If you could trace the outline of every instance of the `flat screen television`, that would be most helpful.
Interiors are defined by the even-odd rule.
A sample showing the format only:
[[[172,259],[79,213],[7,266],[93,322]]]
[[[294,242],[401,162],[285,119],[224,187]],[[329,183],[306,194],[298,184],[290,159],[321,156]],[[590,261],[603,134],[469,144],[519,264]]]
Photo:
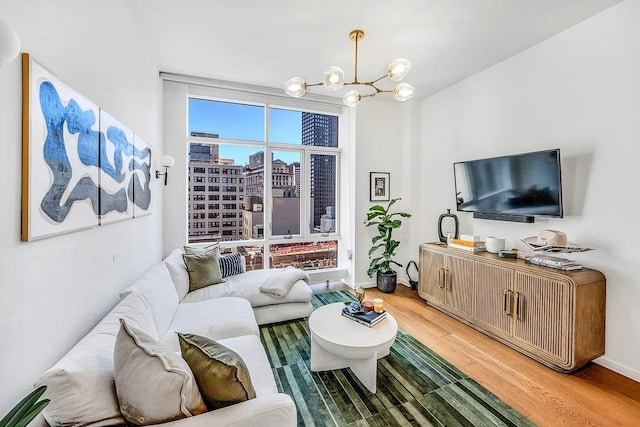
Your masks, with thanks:
[[[479,218],[517,220],[512,218],[527,217],[532,219],[522,222],[532,222],[535,216],[563,217],[560,152],[559,148],[541,151],[454,163],[454,173],[457,211],[473,212],[475,217]]]

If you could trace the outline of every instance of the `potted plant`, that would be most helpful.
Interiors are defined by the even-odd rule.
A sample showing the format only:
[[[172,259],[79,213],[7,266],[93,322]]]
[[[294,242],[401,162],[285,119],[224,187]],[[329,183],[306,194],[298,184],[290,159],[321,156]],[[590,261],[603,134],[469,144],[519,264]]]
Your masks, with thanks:
[[[371,278],[376,275],[377,288],[382,292],[391,293],[395,291],[397,280],[397,274],[392,268],[392,264],[402,267],[403,266],[392,258],[395,256],[395,251],[401,242],[392,239],[393,230],[398,229],[402,224],[401,219],[395,217],[408,218],[412,216],[404,212],[397,212],[391,213],[390,209],[393,204],[397,202],[401,198],[391,199],[386,208],[380,205],[374,205],[369,208],[365,222],[365,226],[376,226],[378,234],[372,238],[372,246],[369,253],[370,264],[368,270],[368,274]]]

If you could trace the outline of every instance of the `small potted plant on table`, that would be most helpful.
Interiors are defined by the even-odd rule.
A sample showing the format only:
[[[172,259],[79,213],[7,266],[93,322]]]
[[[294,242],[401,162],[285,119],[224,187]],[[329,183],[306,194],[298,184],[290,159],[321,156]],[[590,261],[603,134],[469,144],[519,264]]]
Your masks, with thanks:
[[[395,256],[395,251],[401,242],[392,239],[393,230],[400,228],[402,224],[401,219],[395,217],[408,218],[412,216],[404,212],[397,212],[391,213],[390,209],[393,204],[397,202],[401,198],[391,199],[386,208],[380,205],[374,205],[369,208],[365,222],[366,227],[373,226],[377,228],[378,234],[372,238],[372,246],[369,253],[370,264],[368,270],[368,276],[372,278],[376,274],[377,287],[381,292],[390,293],[395,291],[397,280],[397,274],[392,268],[392,264],[402,267],[403,266],[392,258]]]

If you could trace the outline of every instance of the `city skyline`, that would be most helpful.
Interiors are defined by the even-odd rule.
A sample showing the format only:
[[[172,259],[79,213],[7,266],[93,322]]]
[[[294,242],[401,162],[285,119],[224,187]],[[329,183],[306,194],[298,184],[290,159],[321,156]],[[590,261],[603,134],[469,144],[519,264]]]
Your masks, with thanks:
[[[220,143],[220,157],[236,160],[243,158],[248,159],[250,155],[265,149],[264,144],[266,140],[264,121],[264,107],[258,106],[189,98],[189,114],[188,133],[201,132],[212,134],[217,134],[219,138],[232,140],[255,141],[263,144],[254,146],[235,145]],[[302,144],[302,112],[298,111],[271,108],[269,128],[270,134],[269,141],[287,144],[291,144],[293,150]],[[281,150],[277,150],[283,155],[279,159],[289,164],[300,160],[295,160],[299,156],[298,152],[287,153]]]

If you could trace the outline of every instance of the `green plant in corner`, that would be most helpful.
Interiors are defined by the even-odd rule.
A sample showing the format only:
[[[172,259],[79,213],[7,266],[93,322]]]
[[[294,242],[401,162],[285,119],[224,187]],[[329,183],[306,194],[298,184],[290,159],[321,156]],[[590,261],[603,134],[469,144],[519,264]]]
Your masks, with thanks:
[[[403,221],[399,218],[410,218],[411,214],[404,212],[390,212],[390,208],[401,198],[391,199],[386,208],[380,205],[374,205],[369,208],[365,222],[366,227],[373,226],[377,228],[378,234],[372,238],[372,246],[368,253],[370,261],[367,273],[370,278],[379,273],[386,274],[391,273],[396,274],[392,267],[392,263],[402,268],[402,265],[394,259],[396,248],[399,246],[400,242],[392,238],[393,231],[401,227]],[[394,279],[394,285],[393,289],[395,289],[395,276]]]
[[[13,408],[9,412],[0,422],[0,427],[25,427],[47,406],[50,401],[49,399],[38,400],[46,390],[47,386],[40,386],[32,391]]]

